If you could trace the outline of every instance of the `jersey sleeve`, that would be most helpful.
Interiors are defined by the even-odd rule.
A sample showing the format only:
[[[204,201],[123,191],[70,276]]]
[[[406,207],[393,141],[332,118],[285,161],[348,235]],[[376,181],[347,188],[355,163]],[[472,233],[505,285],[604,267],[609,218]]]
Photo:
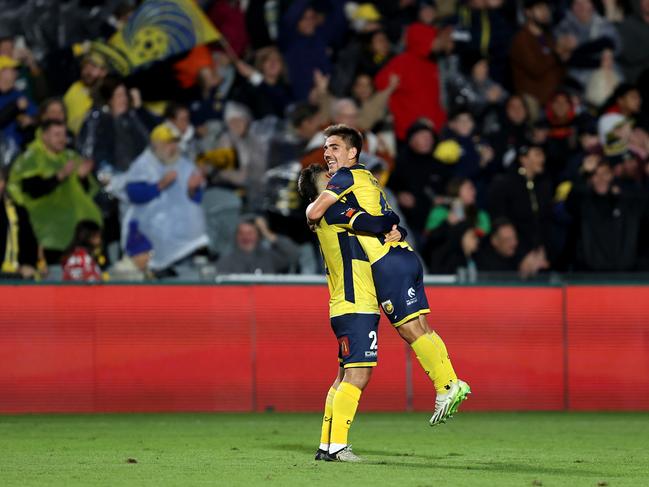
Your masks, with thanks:
[[[349,168],[344,167],[339,169],[330,180],[324,192],[326,192],[331,194],[338,199],[350,191],[354,183],[354,176]]]
[[[393,211],[381,216],[373,216],[355,207],[336,202],[327,211],[324,216],[328,224],[339,226],[345,229],[374,234],[382,234],[390,231],[392,226],[399,223],[399,218]]]
[[[338,201],[328,208],[324,215],[324,218],[329,225],[334,225],[339,226],[348,230],[353,230],[352,223],[356,217],[363,212],[358,208],[344,204]]]

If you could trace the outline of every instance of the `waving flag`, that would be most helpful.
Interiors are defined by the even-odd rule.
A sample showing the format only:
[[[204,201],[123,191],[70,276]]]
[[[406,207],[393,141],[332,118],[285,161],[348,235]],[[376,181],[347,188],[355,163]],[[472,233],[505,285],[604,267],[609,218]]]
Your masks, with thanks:
[[[103,54],[117,71],[125,75],[138,68],[190,50],[197,45],[209,43],[220,39],[221,35],[197,5],[191,0],[145,0],[133,13],[124,27],[112,36],[108,43],[94,42],[90,48]]]

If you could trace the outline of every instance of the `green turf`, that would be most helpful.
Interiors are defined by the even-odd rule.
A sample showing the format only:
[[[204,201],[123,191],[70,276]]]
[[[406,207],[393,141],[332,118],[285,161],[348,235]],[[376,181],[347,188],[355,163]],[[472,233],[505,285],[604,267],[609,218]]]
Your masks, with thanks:
[[[315,462],[313,456],[319,438],[320,416],[313,414],[240,414],[74,415],[0,416],[0,484],[4,486],[101,485],[168,486],[212,485],[241,486],[257,485],[300,486],[318,485],[363,487],[388,486],[621,486],[649,486],[649,414],[533,413],[460,413],[446,425],[430,428],[427,414],[373,414],[360,412],[352,430],[354,450],[368,460],[363,464],[350,464]]]

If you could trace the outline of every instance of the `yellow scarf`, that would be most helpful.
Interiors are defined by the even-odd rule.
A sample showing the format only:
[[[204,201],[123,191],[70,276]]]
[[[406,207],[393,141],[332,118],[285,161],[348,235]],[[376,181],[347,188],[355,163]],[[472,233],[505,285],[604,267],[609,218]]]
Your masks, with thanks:
[[[4,201],[5,211],[7,215],[8,225],[6,239],[6,246],[4,258],[1,269],[4,273],[17,273],[19,268],[18,255],[19,248],[18,239],[18,233],[19,229],[18,224],[18,217],[14,204],[7,198],[3,198]]]

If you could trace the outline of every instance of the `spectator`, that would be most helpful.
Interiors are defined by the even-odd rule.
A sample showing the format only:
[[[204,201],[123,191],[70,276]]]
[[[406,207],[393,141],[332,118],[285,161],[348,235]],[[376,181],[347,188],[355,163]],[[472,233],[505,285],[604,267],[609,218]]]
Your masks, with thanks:
[[[563,64],[569,57],[575,43],[574,39],[563,37],[555,40],[550,31],[552,23],[552,17],[547,0],[525,0],[525,24],[513,38],[510,56],[514,87],[518,94],[528,94],[534,96],[540,104],[545,104],[561,84],[564,74]]]
[[[253,220],[245,219],[240,222],[237,229],[235,248],[232,253],[224,256],[216,263],[219,274],[273,274],[286,273],[294,269],[298,258],[298,247],[289,239],[271,232],[266,222],[263,218],[258,217]]]
[[[482,235],[487,235],[490,231],[490,219],[487,212],[479,209],[476,205],[476,190],[474,185],[470,179],[461,179],[457,178],[451,180],[448,185],[446,193],[447,197],[447,204],[437,204],[430,212],[427,219],[425,229],[426,232],[431,232],[444,225],[455,225],[466,220],[470,226],[479,230]]]
[[[322,146],[324,142],[324,137],[320,129],[324,120],[321,112],[317,107],[306,102],[301,102],[289,107],[287,112],[288,126],[282,132],[275,134],[271,141],[271,145],[268,154],[268,167],[273,168],[294,161],[300,161],[304,167],[314,161],[323,162],[324,153]]]
[[[273,134],[274,126],[271,120],[263,121],[253,121],[251,113],[245,105],[231,101],[226,104],[224,116],[227,129],[218,142],[217,149],[228,149],[235,154],[237,162],[237,168],[216,170],[210,177],[210,183],[231,188],[240,192],[245,202],[244,207],[249,211],[259,211],[262,205],[264,176],[266,168],[269,141]],[[209,159],[209,153],[205,155]]]
[[[182,156],[192,161],[196,160],[197,150],[195,135],[195,127],[191,124],[190,113],[188,107],[182,104],[174,102],[170,102],[167,106],[164,113],[165,123],[168,127],[178,135],[179,139],[179,148]]]
[[[441,226],[429,233],[426,245],[423,251],[423,258],[432,274],[454,274],[461,268],[474,267],[473,258],[479,246],[479,234],[465,221],[451,226]]]
[[[0,273],[26,279],[35,277],[37,264],[38,246],[26,209],[14,203],[6,192],[7,172],[7,167],[0,167]]]
[[[407,145],[398,155],[395,169],[389,181],[389,186],[396,194],[399,204],[408,224],[414,232],[413,238],[417,241],[416,245],[419,246],[419,240],[423,231],[428,214],[434,203],[435,195],[443,193],[448,177],[448,171],[447,166],[441,164],[433,158],[435,139],[432,123],[426,119],[420,119],[411,126],[407,133]]]
[[[17,89],[16,84],[18,63],[12,59],[6,56],[0,55],[0,126],[5,142],[9,142],[16,148],[22,147],[25,138],[23,132],[35,124],[36,115],[38,110],[35,104],[27,98],[26,94],[21,90]]]
[[[102,282],[102,273],[95,257],[100,251],[102,243],[101,235],[103,230],[96,222],[87,220],[82,220],[77,225],[72,243],[64,253],[62,258],[63,270],[63,281],[91,282]]]
[[[141,99],[138,91],[134,89],[129,93],[124,83],[119,79],[107,77],[101,83],[95,104],[82,126],[76,142],[81,154],[95,161],[99,171],[105,171],[121,173],[127,171],[134,159],[145,150],[148,144],[148,138],[149,126],[153,124],[154,120],[142,107]]]
[[[378,30],[369,34],[369,39],[365,48],[364,55],[360,58],[356,71],[366,73],[373,77],[393,58],[393,47],[386,33],[382,30]]]
[[[449,174],[458,178],[467,178],[472,180],[478,192],[478,206],[484,206],[486,195],[486,189],[494,169],[491,163],[494,156],[494,151],[487,143],[480,140],[474,133],[475,124],[472,113],[465,107],[461,107],[451,114],[447,127],[442,131],[441,140],[434,152],[435,158],[448,165]]]
[[[566,206],[573,219],[573,231],[570,248],[574,270],[603,272],[612,271],[632,271],[638,268],[640,253],[646,250],[641,248],[639,244],[649,222],[647,210],[647,191],[630,190],[622,190],[614,183],[612,169],[606,161],[601,161],[593,172],[584,174],[588,180],[582,180],[575,185],[568,198]]]
[[[459,54],[460,58],[471,58],[482,57],[490,59],[489,65],[490,69],[489,74],[498,83],[504,83],[507,77],[507,55],[513,35],[513,29],[503,17],[499,8],[493,8],[484,0],[468,0],[466,4],[458,7],[457,16],[451,20],[454,25],[454,35],[455,44],[454,51]]]
[[[649,0],[631,0],[632,11],[618,26],[619,33],[622,43],[622,51],[620,57],[620,63],[626,80],[632,83],[637,81],[641,74],[649,68],[649,51],[646,47],[649,43]]]
[[[577,116],[576,109],[573,105],[570,95],[564,91],[559,91],[552,96],[545,108],[545,115],[548,126],[548,133],[546,141],[546,172],[552,179],[554,183],[558,182],[559,174],[564,170],[567,160],[575,153],[578,148],[577,143]]]
[[[128,233],[125,246],[125,254],[122,259],[114,264],[109,271],[110,279],[117,281],[141,281],[153,278],[152,274],[148,268],[151,256],[153,246],[149,239],[139,231],[137,220],[131,220],[128,225]]]
[[[279,118],[283,117],[286,109],[293,100],[292,91],[285,78],[285,67],[283,59],[278,49],[272,45],[256,51],[254,68],[243,61],[237,61],[236,66],[238,71],[247,81],[239,97],[244,104],[250,107],[255,119],[259,119],[271,115]]]
[[[494,222],[493,229],[489,237],[482,239],[480,247],[475,256],[475,261],[478,271],[485,272],[518,272],[519,276],[524,279],[535,276],[540,271],[550,267],[543,249],[531,250],[526,256],[521,256],[518,251],[518,240],[516,230],[513,224],[506,219],[502,218]]]
[[[449,50],[452,42],[448,36],[440,35],[434,27],[418,23],[414,23],[406,29],[405,51],[388,62],[386,66],[377,74],[375,81],[377,90],[386,89],[390,84],[390,79],[396,74],[399,78],[399,85],[390,97],[389,106],[394,118],[395,132],[399,140],[406,140],[408,128],[420,117],[425,117],[432,121],[437,131],[446,121],[446,115],[440,100],[440,85],[438,67],[436,63],[430,59],[431,54],[444,52]]]
[[[613,24],[596,12],[592,0],[571,0],[571,7],[554,31],[558,38],[565,37],[570,37],[575,46],[569,61],[569,75],[580,83],[583,88],[587,85],[593,72],[601,65],[603,53],[608,49],[615,53],[619,52],[621,48],[620,38]]]
[[[589,104],[596,109],[600,108],[614,92],[617,87],[621,82],[622,78],[615,65],[613,50],[607,49],[602,52],[601,59],[598,69],[593,71],[587,83],[584,97]]]
[[[526,99],[520,95],[511,95],[505,102],[503,108],[497,112],[495,119],[491,119],[489,124],[485,124],[484,133],[486,139],[494,150],[494,162],[499,163],[503,168],[507,168],[516,161],[517,154],[516,152],[517,148],[525,143],[530,137],[532,126],[532,117]]]
[[[388,87],[381,91],[375,91],[371,76],[367,74],[361,73],[355,77],[352,89],[352,96],[359,106],[358,123],[359,130],[372,130],[386,118],[389,98],[399,85],[399,79],[397,75],[393,75],[389,81]]]
[[[487,59],[482,57],[475,57],[463,63],[465,64],[464,72],[455,77],[453,77],[450,84],[448,97],[451,110],[453,110],[463,106],[468,107],[478,120],[482,119],[485,112],[490,106],[497,106],[503,102],[507,94],[500,85],[492,80],[489,76],[489,63]]]
[[[202,198],[205,181],[195,164],[181,155],[179,146],[180,139],[177,133],[165,124],[160,124],[152,132],[150,137],[151,145],[134,162],[126,174],[126,191],[131,204],[123,220],[122,242],[125,248],[128,231],[128,223],[134,219],[140,222],[141,230],[151,240],[154,250],[150,265],[151,270],[162,276],[176,275],[173,265],[190,256],[199,249],[206,247],[209,241],[205,231],[205,220],[200,204]]]
[[[322,21],[309,0],[295,0],[284,14],[281,22],[280,37],[280,46],[286,61],[289,75],[293,88],[293,92],[296,100],[302,101],[307,99],[312,88],[314,72],[318,70],[326,75],[330,73],[332,68],[328,50],[337,46],[346,33],[346,21],[343,10],[343,3],[339,1],[329,0],[325,3],[331,7]]]
[[[533,145],[527,145],[519,148],[518,153],[519,166],[517,171],[513,171],[496,178],[490,188],[489,195],[489,214],[494,219],[504,217],[510,220],[515,226],[520,244],[520,251],[524,256],[531,250],[543,247],[549,254],[550,250],[552,219],[552,205],[553,191],[550,179],[544,176],[545,155],[542,147]]]
[[[48,89],[47,82],[33,52],[24,44],[24,40],[18,40],[18,44],[13,36],[0,37],[0,56],[5,56],[14,59],[17,64],[17,76],[16,85],[18,89],[24,92],[29,99],[40,102],[47,97]]]
[[[102,221],[100,210],[92,199],[98,189],[98,185],[92,174],[93,163],[72,150],[66,148],[66,126],[59,121],[52,120],[43,123],[40,135],[28,146],[28,150],[18,158],[11,169],[8,187],[10,194],[17,204],[25,206],[28,211],[38,242],[44,249],[45,258],[49,264],[59,264],[62,253],[72,241],[77,223],[83,220],[90,220],[101,226]]]
[[[100,53],[88,53],[81,61],[81,72],[80,79],[73,83],[66,92],[63,98],[68,118],[68,127],[75,135],[79,133],[84,120],[93,105],[92,90],[96,88],[108,72],[105,59]]]

